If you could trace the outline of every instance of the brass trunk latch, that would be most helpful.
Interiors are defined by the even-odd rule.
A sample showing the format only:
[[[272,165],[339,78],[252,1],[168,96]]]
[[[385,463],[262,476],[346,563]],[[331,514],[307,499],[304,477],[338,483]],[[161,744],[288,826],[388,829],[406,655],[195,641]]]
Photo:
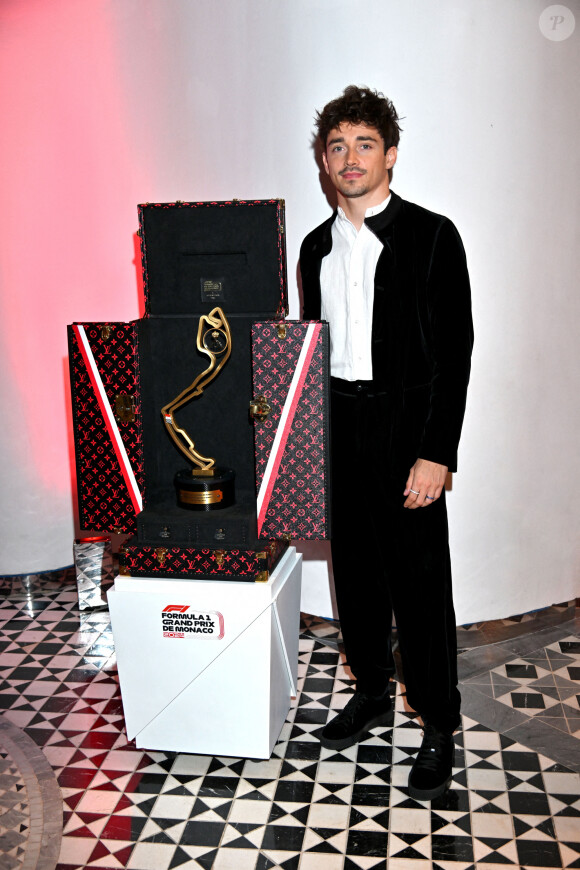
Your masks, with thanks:
[[[251,400],[249,410],[250,415],[254,421],[259,422],[266,420],[272,409],[263,395],[261,395]]]
[[[163,565],[166,559],[167,555],[167,548],[163,547],[158,547],[155,551],[155,556],[161,566]]]
[[[115,396],[114,405],[114,412],[117,420],[122,423],[133,422],[135,419],[135,407],[133,397],[125,392],[121,392]]]
[[[279,339],[282,340],[286,338],[287,334],[287,328],[285,323],[284,322],[280,322],[277,326],[277,334]]]
[[[222,567],[224,563],[225,557],[225,552],[223,549],[219,549],[214,551],[214,556],[218,567]]]

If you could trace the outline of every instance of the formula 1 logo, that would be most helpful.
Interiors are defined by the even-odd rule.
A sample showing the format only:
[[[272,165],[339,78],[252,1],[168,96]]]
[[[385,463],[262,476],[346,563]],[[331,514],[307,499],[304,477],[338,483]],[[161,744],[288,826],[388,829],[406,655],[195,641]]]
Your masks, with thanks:
[[[222,639],[224,635],[224,619],[222,614],[216,611],[198,610],[189,605],[169,604],[164,607],[161,612],[162,632],[164,638],[179,639]]]

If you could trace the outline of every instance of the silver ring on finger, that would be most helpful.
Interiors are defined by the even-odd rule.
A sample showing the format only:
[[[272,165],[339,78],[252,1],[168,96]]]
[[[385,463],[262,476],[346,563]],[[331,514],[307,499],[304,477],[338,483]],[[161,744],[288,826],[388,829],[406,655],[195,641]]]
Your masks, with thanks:
[[[433,497],[426,495],[426,499],[433,500],[435,500],[435,497]]]
[[[410,489],[410,492],[415,494],[418,495],[420,494],[419,491],[416,491],[412,489]]]

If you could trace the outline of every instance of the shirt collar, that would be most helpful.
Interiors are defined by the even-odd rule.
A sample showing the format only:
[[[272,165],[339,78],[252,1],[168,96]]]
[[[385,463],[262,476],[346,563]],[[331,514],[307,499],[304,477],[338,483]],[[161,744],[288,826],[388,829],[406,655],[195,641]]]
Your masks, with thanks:
[[[378,205],[368,208],[365,213],[365,220],[370,217],[372,217],[379,214],[385,210],[391,199],[392,194],[390,192],[389,195],[383,202]],[[350,223],[349,219],[347,218],[343,209],[339,205],[337,210],[338,216],[341,220],[345,220]]]

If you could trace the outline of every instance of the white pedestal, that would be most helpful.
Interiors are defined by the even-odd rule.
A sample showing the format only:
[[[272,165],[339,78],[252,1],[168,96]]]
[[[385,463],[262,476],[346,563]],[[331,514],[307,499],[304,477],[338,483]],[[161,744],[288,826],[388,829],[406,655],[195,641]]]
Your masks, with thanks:
[[[290,698],[296,694],[301,573],[301,556],[290,546],[267,583],[118,577],[108,595],[127,733],[139,748],[252,758],[269,758],[290,706]]]

